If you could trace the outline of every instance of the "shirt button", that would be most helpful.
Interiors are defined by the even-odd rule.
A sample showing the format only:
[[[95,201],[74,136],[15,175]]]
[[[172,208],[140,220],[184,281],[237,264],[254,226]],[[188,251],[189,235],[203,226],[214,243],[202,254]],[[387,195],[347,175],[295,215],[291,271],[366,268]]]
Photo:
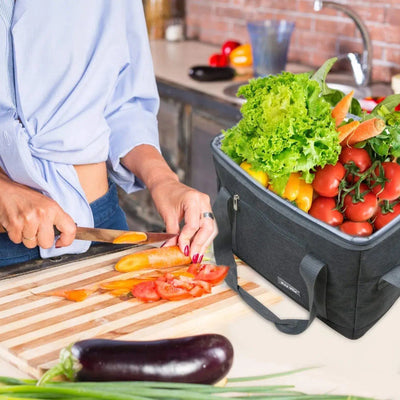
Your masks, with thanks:
[[[3,136],[5,145],[10,146],[11,144],[11,139],[7,131],[3,131]]]

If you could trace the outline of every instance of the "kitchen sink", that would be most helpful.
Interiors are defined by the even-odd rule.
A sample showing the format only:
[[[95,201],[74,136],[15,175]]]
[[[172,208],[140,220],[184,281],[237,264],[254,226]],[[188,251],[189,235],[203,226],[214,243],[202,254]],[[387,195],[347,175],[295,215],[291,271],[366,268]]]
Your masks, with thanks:
[[[328,80],[327,84],[330,88],[334,89],[339,90],[346,94],[353,90],[354,90],[354,97],[359,100],[361,100],[367,97],[371,96],[371,89],[368,87],[358,87],[346,84],[334,82],[329,82]],[[228,86],[223,89],[223,93],[227,96],[233,98],[238,104],[242,104],[245,101],[244,98],[238,97],[236,95],[239,88],[243,85],[249,83],[246,81],[235,83]]]

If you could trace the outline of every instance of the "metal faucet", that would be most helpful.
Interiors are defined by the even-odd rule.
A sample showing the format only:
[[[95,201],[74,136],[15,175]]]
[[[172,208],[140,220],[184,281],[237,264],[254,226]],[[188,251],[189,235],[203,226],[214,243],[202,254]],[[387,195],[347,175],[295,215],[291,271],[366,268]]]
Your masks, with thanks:
[[[372,68],[372,45],[369,33],[365,25],[358,14],[344,4],[340,4],[333,1],[315,0],[314,3],[314,10],[318,12],[324,7],[328,7],[336,9],[344,13],[352,19],[361,34],[364,48],[362,54],[354,53],[349,53],[345,55],[349,60],[352,67],[355,83],[359,86],[366,86],[371,82]]]

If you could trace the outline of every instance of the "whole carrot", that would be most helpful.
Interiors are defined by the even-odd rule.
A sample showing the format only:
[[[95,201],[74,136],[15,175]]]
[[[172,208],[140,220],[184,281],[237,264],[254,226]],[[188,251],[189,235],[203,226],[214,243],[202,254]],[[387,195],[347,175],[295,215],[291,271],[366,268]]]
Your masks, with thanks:
[[[359,142],[369,139],[378,135],[384,130],[386,126],[385,122],[381,119],[377,117],[369,119],[362,122],[347,139],[347,145],[353,145]]]
[[[348,123],[337,128],[339,141],[342,145],[346,141],[346,137],[347,139],[355,130],[360,124],[359,120],[355,120]]]
[[[335,119],[336,127],[337,127],[342,123],[346,116],[349,111],[354,93],[353,89],[352,91],[343,97],[336,105],[332,110],[331,114],[334,119]]]
[[[189,256],[185,256],[181,251],[178,246],[170,246],[168,247],[162,247],[141,251],[122,257],[115,266],[115,269],[120,272],[127,272],[151,268],[160,268],[191,264],[191,259]]]

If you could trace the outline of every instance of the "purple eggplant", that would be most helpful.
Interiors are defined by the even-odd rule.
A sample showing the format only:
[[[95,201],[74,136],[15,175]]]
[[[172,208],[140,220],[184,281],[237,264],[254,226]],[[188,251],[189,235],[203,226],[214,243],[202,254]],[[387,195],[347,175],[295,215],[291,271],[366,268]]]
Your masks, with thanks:
[[[220,380],[227,375],[232,365],[234,352],[231,342],[224,336],[217,334],[203,334],[199,335],[179,338],[150,341],[128,341],[101,339],[91,339],[79,341],[64,350],[60,357],[60,364],[53,368],[64,373],[68,378],[80,381],[152,381],[190,383],[212,384]],[[50,369],[42,381],[48,381],[53,376]]]

